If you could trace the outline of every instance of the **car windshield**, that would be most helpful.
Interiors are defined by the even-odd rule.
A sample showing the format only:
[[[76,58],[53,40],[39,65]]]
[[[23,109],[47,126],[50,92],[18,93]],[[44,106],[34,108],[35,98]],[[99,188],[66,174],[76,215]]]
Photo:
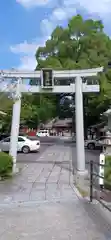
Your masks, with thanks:
[[[1,141],[4,142],[10,142],[10,137],[6,137],[8,138],[5,138]]]

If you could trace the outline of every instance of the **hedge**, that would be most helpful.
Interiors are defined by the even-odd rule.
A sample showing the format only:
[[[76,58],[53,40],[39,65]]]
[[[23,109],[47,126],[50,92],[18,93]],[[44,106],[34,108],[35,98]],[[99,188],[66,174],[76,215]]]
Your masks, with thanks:
[[[8,176],[12,172],[13,162],[12,158],[9,154],[2,152],[0,152],[0,177],[3,178]]]
[[[105,172],[104,176],[105,182],[104,180],[105,187],[106,189],[111,190],[111,156],[106,156],[105,159],[105,166],[106,164],[105,168]]]

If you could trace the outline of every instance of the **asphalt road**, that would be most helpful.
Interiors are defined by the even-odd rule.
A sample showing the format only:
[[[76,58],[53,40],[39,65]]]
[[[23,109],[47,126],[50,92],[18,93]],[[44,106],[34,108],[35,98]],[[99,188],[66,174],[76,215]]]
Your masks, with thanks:
[[[17,161],[23,163],[21,162],[25,163],[24,162],[26,163],[37,162],[38,159],[43,152],[49,147],[53,145],[59,145],[59,146],[61,145],[70,146],[72,150],[72,158],[74,162],[75,167],[76,165],[76,144],[71,142],[70,140],[68,141],[69,140],[65,140],[55,137],[57,138],[53,137],[49,138],[47,137],[43,137],[39,140],[41,141],[41,145],[40,152],[36,153],[22,154],[23,153],[18,154],[17,159]],[[98,150],[87,150],[86,148],[85,153],[86,163],[90,162],[92,160],[98,163],[99,159],[99,157],[100,151]]]
[[[41,147],[39,152],[35,152],[31,153],[33,152],[27,154],[19,153],[17,156],[17,162],[30,163],[38,161],[37,160],[40,156],[46,149],[47,148],[50,146],[44,144],[42,145],[41,143]]]

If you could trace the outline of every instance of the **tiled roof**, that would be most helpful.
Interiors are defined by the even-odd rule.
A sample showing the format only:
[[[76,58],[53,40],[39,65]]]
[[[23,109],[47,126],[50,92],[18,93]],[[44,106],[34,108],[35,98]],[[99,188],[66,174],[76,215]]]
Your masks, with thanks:
[[[64,120],[60,119],[58,120],[52,125],[55,127],[56,127],[63,126],[61,127],[66,126],[70,126],[68,125],[72,123],[72,119],[71,118],[69,119],[62,119]]]

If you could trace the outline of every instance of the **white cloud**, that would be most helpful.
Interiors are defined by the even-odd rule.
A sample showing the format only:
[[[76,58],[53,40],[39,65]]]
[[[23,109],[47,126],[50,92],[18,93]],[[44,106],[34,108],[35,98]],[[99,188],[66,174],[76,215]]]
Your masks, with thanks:
[[[35,42],[33,43],[29,43],[26,41],[22,42],[24,43],[17,44],[13,46],[10,47],[11,52],[16,53],[14,54],[22,53],[26,53],[24,54],[31,53],[35,53],[35,52],[37,48],[37,44]]]
[[[53,22],[50,21],[50,18],[49,20],[47,19],[43,19],[40,25],[41,30],[43,35],[46,36],[50,36],[55,26]]]
[[[70,0],[63,0],[63,5],[67,7],[71,7],[70,6],[72,7],[78,4],[80,5],[78,6],[85,8],[88,12],[94,14],[92,13],[96,13],[100,15],[101,16],[103,15],[111,12],[111,0],[97,0],[99,1],[95,0],[91,1],[87,0],[74,0],[76,1]]]
[[[18,68],[20,70],[34,70],[36,66],[37,62],[36,61],[35,56],[30,56],[26,55],[28,56],[24,56],[20,58],[20,62],[21,62]]]
[[[76,10],[77,9],[73,7],[72,9],[69,5],[69,7],[65,8],[67,7],[60,8],[56,8],[53,12],[51,17],[53,20],[57,20],[61,21],[65,20],[69,18],[73,15],[76,15],[77,14]]]
[[[25,41],[22,43],[11,46],[10,47],[10,51],[14,53],[14,54],[18,54],[20,57],[20,66],[19,64],[18,69],[27,70],[34,70],[36,66],[37,63],[36,62],[35,56],[36,50],[37,50],[39,46],[43,46],[45,42],[45,38],[43,42],[43,40],[44,39],[38,39],[31,43],[27,43],[29,42]]]
[[[28,8],[40,6],[44,6],[50,3],[52,0],[17,0],[15,1],[23,6],[23,7]]]
[[[54,19],[57,19],[61,21],[62,20],[66,19],[67,17],[67,12],[63,9],[65,8],[61,9],[63,8],[58,8],[54,10],[52,16]]]
[[[70,0],[63,0],[63,5],[68,7],[69,6],[74,6],[74,4],[77,0],[76,1]]]
[[[35,69],[36,65],[35,53],[38,47],[44,45],[45,41],[50,38],[46,36],[50,36],[53,30],[56,26],[57,25],[57,21],[61,21],[67,19],[71,14],[75,14],[75,9],[69,8],[71,7],[67,8],[64,7],[63,9],[61,8],[55,8],[52,13],[49,17],[48,19],[43,19],[40,24],[40,26],[42,34],[43,37],[40,39],[36,41],[36,40],[31,43],[28,43],[27,41],[23,41],[25,42],[10,46],[10,50],[15,54],[18,54],[20,57],[20,64],[18,68],[21,69]],[[52,0],[17,0],[15,1],[21,4],[25,7],[33,7],[35,6],[49,4],[47,3],[52,2]],[[56,1],[55,1],[56,3],[58,2]],[[45,35],[45,40],[44,38]]]

